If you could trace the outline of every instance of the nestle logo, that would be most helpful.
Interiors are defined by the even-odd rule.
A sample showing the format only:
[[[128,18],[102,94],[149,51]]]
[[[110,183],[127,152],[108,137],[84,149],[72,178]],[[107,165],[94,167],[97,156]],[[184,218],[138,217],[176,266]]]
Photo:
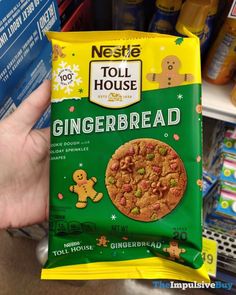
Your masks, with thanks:
[[[104,46],[96,47],[97,46],[92,46],[92,58],[98,57],[101,58],[103,57],[108,58],[112,57],[116,58],[125,57],[125,58],[129,57],[133,57],[135,58],[139,56],[141,52],[140,45],[105,45]]]

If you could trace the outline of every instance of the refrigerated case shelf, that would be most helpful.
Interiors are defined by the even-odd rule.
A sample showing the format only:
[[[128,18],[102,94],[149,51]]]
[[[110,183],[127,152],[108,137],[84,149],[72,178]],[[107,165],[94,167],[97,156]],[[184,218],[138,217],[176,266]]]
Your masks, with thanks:
[[[206,238],[211,239],[217,241],[218,245],[218,253],[217,266],[219,271],[222,270],[231,273],[231,276],[235,278],[236,272],[236,237],[227,233],[221,231],[210,227],[205,227],[203,232],[203,236]],[[236,284],[236,280],[234,278],[234,284]]]
[[[233,86],[233,84],[232,83],[225,85],[214,85],[203,81],[202,88],[202,96],[203,114],[204,116],[224,121],[234,123],[236,123],[236,106],[233,105],[230,99],[230,94],[232,90]]]

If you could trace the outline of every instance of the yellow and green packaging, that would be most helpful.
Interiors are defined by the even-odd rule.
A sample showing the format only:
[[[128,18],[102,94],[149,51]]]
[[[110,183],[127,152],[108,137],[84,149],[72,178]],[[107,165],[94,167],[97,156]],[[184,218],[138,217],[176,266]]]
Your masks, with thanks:
[[[201,125],[202,121],[201,108],[201,81],[199,40],[195,37],[187,38],[131,31],[57,33],[51,32],[47,34],[52,43],[53,52],[52,75],[51,121],[50,198],[50,219],[48,260],[42,271],[42,279],[166,279],[207,282],[209,279],[204,267],[201,253],[202,247],[201,204],[202,200]]]

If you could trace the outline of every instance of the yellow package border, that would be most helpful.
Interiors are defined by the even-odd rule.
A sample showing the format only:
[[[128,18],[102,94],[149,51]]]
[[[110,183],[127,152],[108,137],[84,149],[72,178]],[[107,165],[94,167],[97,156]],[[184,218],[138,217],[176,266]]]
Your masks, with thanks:
[[[110,262],[97,262],[85,264],[68,266],[58,267],[50,269],[43,269],[41,275],[41,279],[46,280],[83,280],[106,279],[164,279],[186,281],[192,282],[192,281],[209,283],[210,281],[204,265],[198,269],[193,269],[189,267],[178,264],[174,262],[157,257],[150,258],[138,259],[133,260]]]

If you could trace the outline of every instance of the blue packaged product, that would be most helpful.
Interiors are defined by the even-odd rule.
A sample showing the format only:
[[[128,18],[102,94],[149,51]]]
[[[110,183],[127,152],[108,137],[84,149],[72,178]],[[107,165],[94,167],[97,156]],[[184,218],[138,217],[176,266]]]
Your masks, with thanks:
[[[236,236],[236,233],[235,220],[226,218],[217,214],[213,213],[211,213],[207,215],[205,222],[206,225],[212,228],[214,228],[221,231],[226,232],[231,235],[232,235]]]
[[[225,133],[225,136],[223,142],[223,151],[232,154],[236,154],[236,129],[235,125],[233,126],[226,126],[230,128],[228,128]]]
[[[217,181],[217,177],[216,177],[213,175],[204,170],[203,173],[203,197],[206,197],[211,190],[212,190],[215,185]]]
[[[6,6],[6,1],[0,0],[0,119],[5,117],[15,110],[16,107],[36,88],[46,79],[50,78],[51,64],[51,47],[45,36],[45,32],[51,30],[60,30],[60,24],[56,0],[10,0]],[[37,128],[48,126],[50,110],[48,108],[36,125]]]
[[[220,174],[220,178],[222,181],[233,182],[231,183],[236,183],[236,155],[230,154],[225,154],[224,152],[223,157],[223,161],[221,170]]]
[[[182,4],[182,0],[177,0],[179,1],[173,0],[157,0],[156,3],[156,11],[150,23],[149,27],[149,31],[152,32],[156,32],[166,34],[170,34],[174,33],[174,30],[175,26],[179,13]]]
[[[235,184],[223,181],[218,181],[217,184],[211,191],[208,195],[209,197],[206,198],[207,202],[206,203],[204,198],[204,215],[205,215],[204,219],[208,223],[209,223],[210,217],[208,216],[213,216],[218,218],[219,219],[223,219],[228,221],[231,220],[236,220],[236,186]]]
[[[227,218],[236,220],[236,185],[231,183],[229,183],[224,182],[221,186],[221,190],[218,199],[218,201],[216,202],[214,210],[215,210],[215,213],[226,217]]]

